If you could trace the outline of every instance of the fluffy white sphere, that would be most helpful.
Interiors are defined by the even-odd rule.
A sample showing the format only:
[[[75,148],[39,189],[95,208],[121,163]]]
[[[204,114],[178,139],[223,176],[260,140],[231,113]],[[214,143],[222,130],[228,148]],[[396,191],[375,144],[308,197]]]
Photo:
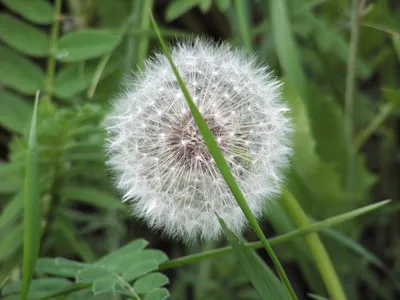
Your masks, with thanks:
[[[158,53],[153,59],[147,61],[142,72],[127,84],[127,90],[116,99],[113,110],[107,120],[109,163],[115,171],[117,178],[117,185],[124,195],[124,199],[132,203],[134,215],[144,220],[152,227],[162,231],[168,235],[189,242],[199,238],[205,240],[216,238],[222,233],[216,214],[222,218],[230,229],[239,234],[248,222],[219,172],[200,134],[166,57]],[[283,177],[282,173],[287,164],[291,149],[288,140],[291,130],[290,121],[286,114],[289,108],[282,102],[279,89],[280,85],[264,67],[259,67],[252,58],[226,44],[214,44],[204,40],[198,39],[192,42],[183,42],[171,49],[172,57],[194,101],[205,119],[250,207],[257,218],[261,217],[267,201],[279,192]]]

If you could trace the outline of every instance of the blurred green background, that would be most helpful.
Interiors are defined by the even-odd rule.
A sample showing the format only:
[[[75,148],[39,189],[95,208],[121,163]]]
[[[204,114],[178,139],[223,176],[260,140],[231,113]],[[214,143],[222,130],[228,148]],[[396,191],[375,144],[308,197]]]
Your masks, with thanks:
[[[40,257],[62,257],[84,262],[92,262],[138,237],[146,239],[152,248],[161,250],[172,258],[225,245],[224,241],[188,246],[164,238],[131,217],[128,206],[120,201],[120,196],[112,184],[112,175],[104,164],[104,134],[100,125],[113,97],[123,88],[121,82],[142,66],[144,59],[160,45],[152,28],[148,11],[152,9],[165,39],[173,43],[175,39],[200,35],[230,42],[256,54],[260,62],[266,64],[285,83],[284,94],[291,105],[295,125],[298,130],[294,139],[295,154],[286,184],[312,220],[321,220],[372,203],[391,198],[391,204],[372,213],[323,231],[320,235],[328,250],[349,299],[400,299],[400,205],[399,201],[400,157],[399,147],[400,57],[400,4],[399,0],[356,1],[338,0],[177,0],[171,1],[153,0],[0,0],[0,283],[10,284],[21,279],[21,270],[24,167],[27,151],[27,135],[32,114],[35,92],[41,90],[38,119],[39,181],[42,208]],[[169,281],[167,287],[172,299],[259,299],[235,257],[231,255],[166,271]],[[274,247],[300,299],[311,299],[310,294],[327,295],[304,240],[300,238]],[[269,214],[262,226],[268,237],[295,229],[295,225],[277,200],[268,210]],[[84,292],[50,299],[119,299],[107,293],[97,296]],[[246,240],[255,240],[255,235],[247,233]],[[265,253],[260,251],[261,256],[270,263]]]

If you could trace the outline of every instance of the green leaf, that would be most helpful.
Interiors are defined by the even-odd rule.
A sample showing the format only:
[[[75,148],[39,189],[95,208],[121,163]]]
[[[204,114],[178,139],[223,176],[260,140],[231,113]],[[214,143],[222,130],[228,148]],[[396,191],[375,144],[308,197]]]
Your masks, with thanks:
[[[0,193],[7,194],[15,192],[22,189],[23,183],[23,170],[24,166],[17,163],[4,163],[0,162],[0,178],[3,178],[0,181]]]
[[[0,234],[4,228],[4,227],[8,226],[13,221],[22,213],[23,205],[23,197],[22,193],[18,193],[16,196],[9,199],[7,203],[2,207],[3,210],[0,216]]]
[[[169,298],[169,293],[167,289],[163,288],[156,288],[147,294],[144,298],[144,300],[164,300]]]
[[[28,142],[28,153],[26,163],[24,197],[24,233],[23,238],[24,242],[23,253],[23,283],[22,298],[23,300],[27,299],[29,288],[38,256],[40,247],[41,227],[41,199],[39,189],[38,159],[36,135],[37,111],[39,99],[39,91],[36,95],[35,102]]]
[[[41,88],[44,78],[44,74],[41,68],[33,62],[14,51],[0,45],[0,80],[1,84],[8,86],[13,89],[23,94],[30,95],[34,95],[37,90]]]
[[[122,278],[127,282],[132,281],[144,275],[153,271],[157,270],[159,263],[156,261],[144,261],[134,265],[134,266],[126,271],[122,274]]]
[[[32,280],[31,288],[29,292],[29,296],[37,298],[38,297],[44,296],[50,292],[54,292],[59,291],[71,286],[71,281],[65,279],[57,278],[40,278],[42,279]],[[21,293],[23,290],[23,286],[21,280],[13,283],[6,285],[3,290],[4,295],[17,293]]]
[[[4,127],[14,132],[20,133],[24,133],[27,131],[29,123],[29,118],[32,114],[33,109],[31,105],[13,93],[2,90],[0,90],[0,124]]]
[[[42,57],[47,56],[49,49],[49,40],[46,34],[42,31],[33,26],[21,21],[10,15],[2,13],[4,14],[0,14],[0,28],[2,28],[0,31],[0,39],[2,40],[11,47],[23,53],[28,55]]]
[[[146,294],[155,289],[165,285],[165,284],[169,283],[169,278],[164,275],[160,273],[153,273],[148,275],[147,275],[138,279],[134,284],[133,287],[135,291],[139,294]]]
[[[111,272],[106,268],[99,266],[89,266],[77,272],[76,278],[77,282],[82,283],[89,283],[94,281],[98,279],[110,278],[114,278],[113,273]]]
[[[46,274],[58,276],[65,277],[75,278],[78,272],[89,265],[83,263],[70,260],[62,258],[39,258],[37,262],[36,268],[36,272],[40,274]]]
[[[383,262],[375,255],[372,253],[358,242],[347,236],[338,230],[330,229],[325,229],[322,233],[327,236],[335,240],[340,244],[346,246],[369,263],[373,264],[382,270],[385,270],[385,266]]]
[[[47,1],[41,0],[2,0],[2,2],[8,9],[17,14],[18,14],[32,22],[38,24],[49,24],[52,22],[53,14],[53,9],[51,5]]]
[[[19,250],[22,245],[22,239],[21,237],[23,233],[23,230],[22,225],[17,225],[8,230],[10,231],[5,234],[6,233],[2,232],[4,235],[1,240],[0,247],[0,263],[2,263],[6,261],[12,254]]]
[[[56,75],[54,83],[54,92],[57,97],[66,99],[71,98],[84,91],[88,88],[95,73],[97,65],[97,61],[95,62],[89,61],[91,62],[82,62],[64,66]],[[114,61],[107,64],[103,71],[101,75],[101,79],[105,78],[120,67],[119,63]]]
[[[164,263],[168,259],[165,253],[159,250],[150,249],[131,253],[126,253],[122,255],[115,256],[112,261],[108,261],[106,267],[115,272],[120,273],[124,272],[127,269],[126,262],[130,261],[130,264],[137,264],[141,262],[148,261],[155,262],[159,264]],[[105,265],[102,262],[101,265]]]
[[[100,208],[109,209],[117,209],[122,210],[126,209],[126,205],[125,205],[118,199],[112,195],[106,192],[93,188],[89,187],[73,186],[67,186],[60,189],[60,194],[64,200],[75,200],[90,204]]]
[[[221,12],[225,12],[229,9],[230,5],[230,0],[216,0],[216,4],[218,8]]]
[[[397,55],[399,62],[400,60],[400,37],[398,36],[393,35],[392,38],[392,40],[393,46]]]
[[[197,5],[199,1],[197,0],[176,0],[172,2],[171,2],[167,8],[166,10],[165,17],[168,22],[170,22],[174,20],[182,15]]]
[[[96,295],[109,292],[115,292],[115,288],[117,283],[117,280],[114,278],[99,278],[101,279],[96,279],[93,283],[92,290],[94,294],[95,295]]]
[[[221,218],[218,219],[224,232],[232,248],[233,252],[242,265],[247,275],[258,293],[263,300],[274,299],[287,299],[288,295],[285,290],[285,288],[279,280],[274,276],[272,271],[260,260],[256,258],[255,253],[248,249],[242,241],[229,229]]]
[[[110,52],[117,46],[120,40],[120,37],[111,33],[110,31],[93,29],[87,29],[82,31],[67,33],[60,39],[58,47],[57,58],[63,62],[73,62],[80,61],[101,56]]]
[[[147,240],[141,239],[137,239],[127,244],[116,251],[111,253],[104,256],[99,260],[98,259],[97,264],[104,265],[114,264],[112,263],[117,260],[118,260],[119,257],[125,254],[130,254],[143,250],[148,244]]]

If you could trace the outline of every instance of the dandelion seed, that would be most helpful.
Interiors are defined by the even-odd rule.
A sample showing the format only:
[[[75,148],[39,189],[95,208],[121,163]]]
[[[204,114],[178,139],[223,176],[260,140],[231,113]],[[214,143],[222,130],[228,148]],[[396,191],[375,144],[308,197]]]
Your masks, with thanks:
[[[188,242],[198,239],[207,240],[216,238],[222,233],[215,213],[222,217],[229,228],[238,234],[247,227],[247,221],[236,201],[230,192],[203,140],[166,58],[163,54],[158,54],[152,59],[147,61],[143,71],[131,82],[127,83],[127,90],[115,101],[113,110],[107,120],[109,165],[115,170],[118,188],[123,192],[123,199],[131,201],[134,214],[147,222],[149,226],[162,231],[169,236]],[[181,75],[217,142],[254,215],[259,219],[267,203],[279,193],[283,178],[282,174],[291,151],[288,139],[291,131],[290,122],[285,113],[288,109],[281,99],[279,89],[280,85],[265,68],[259,67],[252,58],[226,44],[216,45],[204,40],[198,39],[191,43],[180,43],[171,50],[173,59]]]

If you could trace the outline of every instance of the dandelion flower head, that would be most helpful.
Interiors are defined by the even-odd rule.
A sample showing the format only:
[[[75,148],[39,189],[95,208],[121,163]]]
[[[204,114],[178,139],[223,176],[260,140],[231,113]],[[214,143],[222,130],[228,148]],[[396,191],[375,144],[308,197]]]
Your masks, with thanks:
[[[199,239],[208,240],[217,238],[222,233],[216,214],[220,216],[232,231],[240,233],[247,227],[247,221],[219,171],[202,138],[182,92],[166,57],[160,53],[145,62],[144,69],[126,84],[127,88],[116,100],[106,123],[108,134],[107,148],[109,157],[109,163],[115,172],[117,186],[122,192],[125,200],[131,202],[133,213],[152,227],[172,237],[188,242]],[[179,43],[171,49],[172,58],[192,97],[208,125],[251,209],[257,218],[261,217],[267,203],[279,193],[284,171],[291,151],[289,140],[291,129],[290,120],[287,116],[288,106],[281,100],[280,85],[265,68],[258,65],[253,57],[249,57],[242,51],[223,43],[217,44],[201,39]]]

